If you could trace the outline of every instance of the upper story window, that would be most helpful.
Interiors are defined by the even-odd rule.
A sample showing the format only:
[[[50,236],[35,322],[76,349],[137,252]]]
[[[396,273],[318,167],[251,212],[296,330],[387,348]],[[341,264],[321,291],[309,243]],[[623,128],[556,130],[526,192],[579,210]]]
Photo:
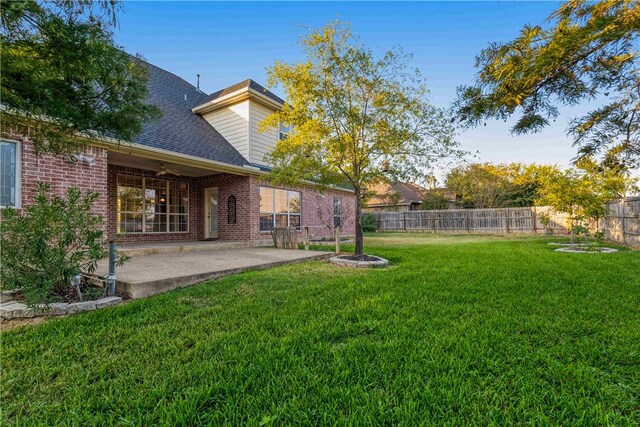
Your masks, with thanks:
[[[21,146],[19,142],[4,141],[0,141],[0,206],[8,206],[16,208],[20,208],[21,204]]]
[[[269,231],[274,227],[295,227],[300,228],[301,224],[301,192],[293,191],[268,187],[260,187],[260,231]]]
[[[293,131],[293,126],[286,126],[282,124],[280,124],[279,129],[279,140],[283,140],[288,138],[288,137],[292,135]]]
[[[188,182],[176,181],[171,181],[154,178],[118,175],[117,180],[117,219],[118,233],[159,233],[188,232],[189,188]]]
[[[338,197],[334,197],[333,200],[333,218],[334,228],[338,227],[342,227],[342,213],[343,215],[342,206],[342,199]]]

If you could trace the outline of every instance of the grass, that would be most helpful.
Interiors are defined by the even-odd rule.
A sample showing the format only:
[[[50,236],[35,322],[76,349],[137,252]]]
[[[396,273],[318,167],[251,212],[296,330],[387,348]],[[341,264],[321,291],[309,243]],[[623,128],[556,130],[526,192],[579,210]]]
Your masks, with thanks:
[[[614,254],[570,254],[554,252],[545,239],[392,234],[368,237],[367,252],[389,258],[394,266],[383,270],[351,270],[317,262],[243,274],[107,309],[8,331],[2,334],[2,425],[200,425],[205,424],[344,425],[384,424],[415,425],[640,425],[640,252],[624,251]]]

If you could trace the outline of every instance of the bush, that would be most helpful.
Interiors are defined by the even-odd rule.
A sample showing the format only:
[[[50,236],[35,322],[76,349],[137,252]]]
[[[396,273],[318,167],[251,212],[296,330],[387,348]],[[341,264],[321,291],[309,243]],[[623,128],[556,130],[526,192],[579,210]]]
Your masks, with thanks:
[[[22,215],[12,208],[3,209],[0,225],[2,251],[1,255],[0,286],[4,289],[21,288],[28,306],[58,301],[67,293],[72,277],[80,273],[92,273],[96,270],[98,261],[108,255],[108,247],[102,228],[104,218],[93,213],[92,208],[99,194],[94,192],[84,192],[74,187],[68,188],[64,197],[50,196],[50,186],[39,182],[34,205],[27,207]],[[118,264],[124,263],[126,257],[120,257]]]
[[[376,219],[375,215],[371,214],[365,214],[362,218],[362,228],[364,232],[371,232],[376,231],[377,227],[376,223]]]

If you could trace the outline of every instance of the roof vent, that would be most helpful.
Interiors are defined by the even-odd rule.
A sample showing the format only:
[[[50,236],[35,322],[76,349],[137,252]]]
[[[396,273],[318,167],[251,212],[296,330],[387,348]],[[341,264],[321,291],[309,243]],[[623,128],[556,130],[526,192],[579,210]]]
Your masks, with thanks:
[[[189,100],[187,98],[187,94],[184,94],[184,101],[185,101]]]
[[[200,91],[200,74],[195,75],[197,76],[197,84],[196,86],[198,91]]]

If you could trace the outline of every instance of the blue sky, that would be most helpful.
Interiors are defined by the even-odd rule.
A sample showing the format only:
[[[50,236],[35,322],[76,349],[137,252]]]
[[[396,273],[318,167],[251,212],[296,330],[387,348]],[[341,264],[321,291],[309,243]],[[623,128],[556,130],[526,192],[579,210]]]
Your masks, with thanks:
[[[295,62],[303,57],[297,39],[309,28],[317,28],[336,18],[351,23],[353,32],[368,46],[381,52],[398,44],[414,55],[413,66],[420,69],[427,78],[434,104],[445,107],[454,100],[456,87],[474,81],[474,56],[492,41],[507,41],[515,37],[525,23],[540,24],[558,6],[559,2],[412,2],[408,3],[364,2],[343,3],[339,2],[141,2],[127,1],[124,6],[115,40],[129,52],[142,54],[151,63],[174,73],[195,84],[196,74],[201,74],[201,90],[212,92],[248,78],[266,83],[265,68],[277,60]],[[538,134],[514,137],[509,132],[509,123],[490,121],[484,126],[461,133],[459,139],[464,149],[478,154],[478,161],[507,162],[511,161],[568,164],[576,152],[565,132],[568,119],[586,110],[582,107],[573,110],[563,109],[561,117],[550,127]]]

